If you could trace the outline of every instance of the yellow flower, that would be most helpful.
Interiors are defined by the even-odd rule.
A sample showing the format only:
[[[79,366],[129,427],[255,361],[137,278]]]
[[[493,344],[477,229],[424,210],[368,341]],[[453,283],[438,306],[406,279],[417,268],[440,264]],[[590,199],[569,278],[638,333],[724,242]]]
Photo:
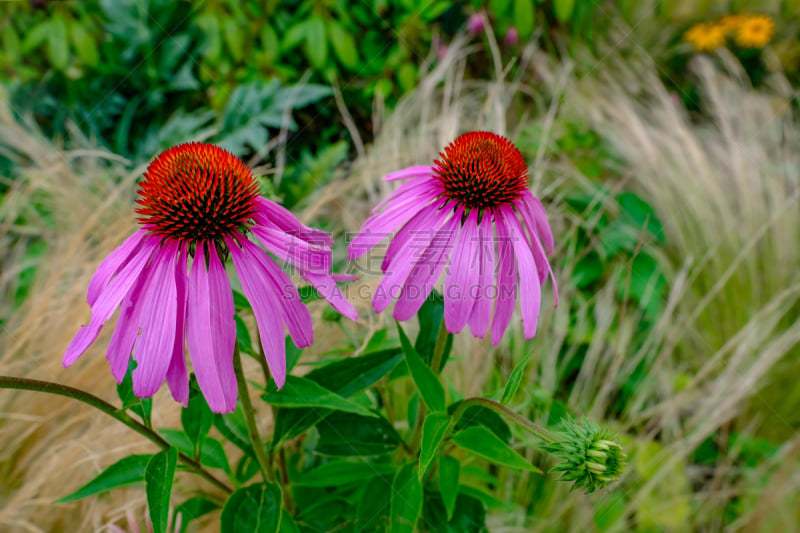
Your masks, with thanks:
[[[771,17],[764,15],[752,15],[747,17],[741,23],[736,33],[735,40],[738,45],[745,48],[761,48],[770,42],[775,30],[775,24]]]
[[[741,25],[746,19],[746,15],[740,14],[731,14],[723,16],[719,19],[718,24],[726,36],[735,34],[739,29]]]
[[[724,45],[725,41],[725,34],[719,24],[707,22],[697,24],[684,33],[683,39],[691,44],[696,51],[712,51],[719,47]]]

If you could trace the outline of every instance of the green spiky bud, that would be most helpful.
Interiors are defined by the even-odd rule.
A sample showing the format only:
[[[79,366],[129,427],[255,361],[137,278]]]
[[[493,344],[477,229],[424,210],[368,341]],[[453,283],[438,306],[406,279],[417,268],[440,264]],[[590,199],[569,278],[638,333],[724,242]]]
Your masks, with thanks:
[[[585,418],[579,423],[571,418],[564,418],[563,425],[562,440],[543,446],[544,450],[564,460],[552,469],[552,471],[562,472],[561,481],[574,481],[573,488],[582,488],[588,493],[604,487],[619,478],[625,468],[626,456],[616,438],[612,438],[607,429],[603,429]]]

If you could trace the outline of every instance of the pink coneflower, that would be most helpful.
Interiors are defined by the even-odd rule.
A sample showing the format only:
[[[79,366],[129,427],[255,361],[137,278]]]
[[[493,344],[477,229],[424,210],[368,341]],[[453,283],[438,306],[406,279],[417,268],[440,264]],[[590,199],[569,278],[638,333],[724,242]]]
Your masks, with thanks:
[[[151,397],[166,379],[175,400],[187,406],[189,387],[183,343],[187,343],[197,381],[213,412],[232,412],[236,407],[237,385],[232,362],[236,337],[232,289],[223,264],[230,254],[244,292],[251,303],[270,370],[278,387],[283,385],[286,374],[284,324],[297,347],[310,346],[313,340],[312,318],[289,277],[272,258],[247,237],[251,235],[280,261],[288,261],[342,314],[356,320],[356,310],[343,297],[330,274],[332,239],[327,233],[304,226],[286,209],[259,196],[257,184],[248,166],[222,148],[207,144],[192,143],[176,146],[159,155],[148,167],[138,190],[140,228],[101,263],[88,286],[87,299],[92,311],[90,323],[79,330],[67,349],[62,362],[68,367],[89,348],[118,306],[121,310],[107,353],[113,377],[120,383],[125,376],[131,354],[138,365],[133,373],[133,392],[140,398]]]
[[[448,332],[457,334],[467,325],[475,337],[485,337],[491,325],[491,341],[497,346],[510,322],[516,303],[518,285],[524,334],[529,339],[535,335],[541,296],[541,287],[552,272],[545,253],[553,249],[553,238],[542,203],[527,190],[527,167],[519,150],[505,138],[489,132],[471,132],[460,136],[447,147],[433,166],[414,166],[386,175],[385,181],[410,179],[376,208],[349,246],[350,259],[355,260],[395,231],[381,266],[384,275],[373,296],[373,307],[380,313],[397,296],[394,318],[403,322],[414,316],[430,293],[445,265],[449,263],[443,286],[445,324]],[[557,306],[557,287],[553,278]]]

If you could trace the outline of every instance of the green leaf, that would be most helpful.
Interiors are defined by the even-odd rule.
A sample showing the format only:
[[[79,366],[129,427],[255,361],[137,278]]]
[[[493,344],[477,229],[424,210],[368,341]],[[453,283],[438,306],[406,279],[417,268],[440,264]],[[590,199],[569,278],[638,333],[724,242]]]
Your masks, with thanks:
[[[300,475],[298,479],[292,480],[293,484],[311,487],[336,487],[351,483],[359,483],[377,476],[381,476],[394,472],[395,467],[387,463],[374,463],[339,461],[332,461]]]
[[[280,522],[279,533],[300,533],[299,527],[293,516],[289,512],[283,513]]]
[[[270,65],[274,63],[278,58],[280,53],[280,45],[277,33],[269,23],[263,22],[260,33],[260,37],[267,64]]]
[[[78,57],[85,66],[94,67],[99,63],[99,52],[94,38],[85,28],[82,21],[76,20],[70,20],[69,33],[70,39]]]
[[[533,352],[529,352],[513,369],[505,388],[500,402],[505,405],[513,398],[517,391],[522,380],[524,369],[531,357]]]
[[[21,51],[22,55],[26,55],[40,46],[47,41],[51,33],[49,20],[45,20],[40,22],[24,33],[24,37],[21,46]]]
[[[473,426],[453,435],[452,439],[457,445],[491,462],[514,469],[531,471],[541,473],[540,469],[531,464],[486,428],[479,426]]]
[[[514,22],[519,34],[520,39],[523,40],[530,38],[532,34],[534,25],[534,4],[533,0],[515,0],[513,13],[514,15]]]
[[[157,431],[169,444],[188,456],[192,456],[193,452],[193,446],[189,438],[183,430],[170,428],[164,428]]]
[[[445,436],[450,425],[451,417],[445,413],[434,412],[427,415],[423,423],[419,463],[419,477],[421,481],[426,474],[437,453],[441,443]]]
[[[224,20],[222,30],[224,40],[234,62],[238,62],[242,60],[244,53],[244,34],[241,27],[233,17],[226,17]]]
[[[570,279],[570,283],[578,289],[586,288],[601,277],[604,270],[604,266],[599,256],[595,251],[591,251],[579,260],[575,266]]]
[[[323,69],[327,60],[327,42],[325,34],[325,27],[324,20],[319,16],[315,15],[306,20],[305,47],[305,53],[311,65],[317,69]]]
[[[311,371],[305,377],[342,396],[349,397],[373,384],[397,366],[403,356],[399,349],[390,349],[355,357],[342,359]],[[273,444],[297,436],[307,429],[313,426],[333,411],[324,408],[314,409],[291,409],[283,408],[278,411],[276,419]]]
[[[297,46],[306,39],[307,28],[306,20],[303,20],[288,28],[283,34],[280,40],[281,52],[284,53],[289,51]]]
[[[448,515],[442,497],[435,493],[431,494],[426,493],[425,504],[423,518],[428,530],[440,533],[484,533],[489,530],[486,527],[486,506],[482,501],[466,494],[458,494],[454,506],[453,512]]]
[[[328,416],[316,426],[320,436],[314,452],[322,455],[341,456],[367,456],[393,453],[402,441],[400,436],[389,421],[382,417],[367,417],[341,412],[334,412]]]
[[[488,429],[493,433],[501,440],[506,443],[511,442],[511,429],[502,417],[494,411],[486,407],[479,405],[474,405],[467,408],[456,425],[455,430],[460,431],[468,427],[475,426],[482,426]],[[460,401],[448,406],[448,413],[453,414],[461,403]]]
[[[452,518],[459,490],[460,462],[455,458],[451,456],[441,456],[439,464],[439,486],[448,521]]]
[[[203,443],[200,456],[200,463],[211,468],[217,468],[222,470],[229,474],[232,474],[228,458],[220,441],[212,437],[206,437]]]
[[[150,426],[152,403],[152,398],[141,399],[135,396],[133,391],[132,374],[137,365],[133,358],[130,358],[127,372],[122,382],[116,386],[118,396],[122,404],[122,410],[129,409],[140,417],[146,426]]]
[[[74,492],[56,501],[56,503],[64,503],[74,501],[114,488],[134,483],[143,482],[145,478],[145,468],[152,457],[151,453],[143,455],[131,455],[116,462],[108,467],[89,482]]]
[[[237,533],[241,532],[256,533],[277,533],[282,515],[282,498],[280,488],[274,484],[266,484],[260,483],[237,489],[226,502],[220,516],[220,533]]]
[[[397,327],[406,361],[409,371],[419,391],[422,398],[429,410],[441,412],[445,411],[445,393],[440,381],[436,374],[425,364],[421,357],[412,346],[408,338],[398,322]]]
[[[390,499],[392,479],[382,476],[374,476],[365,486],[358,503],[356,514],[356,532],[375,531],[386,531],[390,514]]]
[[[390,533],[413,533],[422,510],[423,496],[423,490],[422,485],[416,472],[416,464],[408,463],[398,470],[392,482],[390,510]]]
[[[643,228],[650,233],[662,244],[666,242],[662,226],[653,208],[646,202],[634,193],[628,192],[617,194],[616,198],[622,210],[621,215],[621,219],[639,230]]]
[[[357,49],[355,41],[351,34],[335,19],[329,19],[327,28],[330,36],[330,40],[334,53],[341,64],[347,69],[354,70],[358,65],[359,61]]]
[[[252,313],[252,308],[248,300],[244,294],[234,289],[233,294],[234,306],[236,310],[246,310]]]
[[[436,291],[432,291],[430,295],[425,301],[417,314],[420,329],[414,344],[415,348],[427,365],[430,365],[437,340],[444,311],[444,301],[440,294]],[[453,335],[448,333],[440,368],[436,371],[440,371],[444,368],[452,348]]]
[[[253,449],[249,441],[249,435],[241,405],[237,403],[237,408],[233,413],[223,414],[215,414],[214,425],[221,434],[227,439],[242,450],[254,457]]]
[[[175,511],[176,517],[179,513],[182,518],[182,530],[185,530],[186,526],[193,520],[202,516],[219,508],[219,505],[213,501],[201,496],[197,496],[188,499],[178,506]],[[183,533],[182,532],[174,532],[176,533]]]
[[[417,78],[417,67],[412,62],[404,62],[397,68],[397,81],[401,89],[405,92],[412,90],[416,84]]]
[[[154,455],[147,464],[145,471],[145,487],[148,506],[154,533],[165,533],[169,517],[170,505],[170,497],[177,464],[178,450],[173,446]]]
[[[262,395],[262,399],[269,404],[281,407],[310,407],[323,408],[347,412],[369,417],[378,416],[364,407],[329,390],[309,379],[289,375],[284,386],[280,391],[275,390]]]
[[[181,419],[184,430],[194,449],[193,457],[198,457],[205,437],[208,433],[213,423],[214,415],[207,404],[205,398],[200,390],[193,374],[190,383],[190,395],[187,408],[181,410]]]
[[[575,0],[554,0],[553,8],[556,19],[562,24],[568,22],[571,18],[574,10],[575,4]]]
[[[506,14],[511,4],[511,0],[489,0],[489,6],[494,16],[498,18]]]

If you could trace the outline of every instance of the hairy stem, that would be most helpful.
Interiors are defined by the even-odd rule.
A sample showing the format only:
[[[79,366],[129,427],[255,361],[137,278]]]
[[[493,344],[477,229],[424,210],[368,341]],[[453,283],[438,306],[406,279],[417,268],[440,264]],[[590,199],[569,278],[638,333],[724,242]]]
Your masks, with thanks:
[[[100,398],[82,390],[56,383],[31,379],[6,376],[0,376],[0,388],[34,391],[57,395],[77,400],[101,411],[122,423],[154,443],[163,449],[167,449],[171,446],[156,432],[134,419],[126,412]],[[224,492],[232,493],[233,489],[217,478],[196,461],[182,453],[179,453],[179,458],[183,464]]]
[[[560,441],[560,438],[534,422],[527,419],[498,402],[486,398],[474,397],[466,399],[460,403],[452,419],[452,427],[454,427],[467,409],[472,406],[479,405],[490,409],[502,416],[512,420],[544,442],[548,444]]]

